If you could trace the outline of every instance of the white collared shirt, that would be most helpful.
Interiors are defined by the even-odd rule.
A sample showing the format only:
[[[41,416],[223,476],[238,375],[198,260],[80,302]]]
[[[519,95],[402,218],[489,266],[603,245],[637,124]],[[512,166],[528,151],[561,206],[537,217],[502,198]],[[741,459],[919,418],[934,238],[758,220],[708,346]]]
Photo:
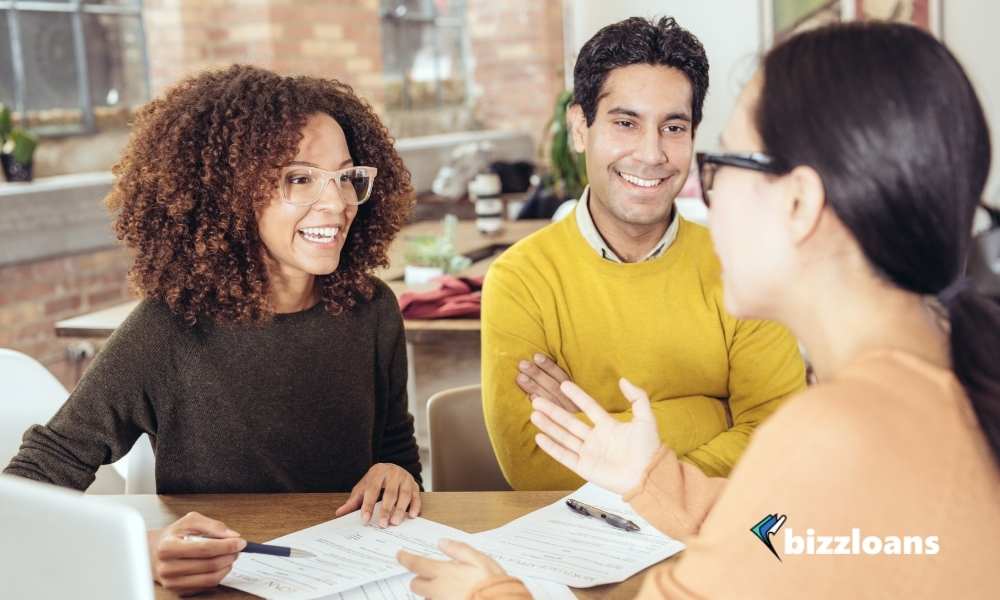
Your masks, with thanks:
[[[579,230],[590,246],[604,258],[613,262],[621,263],[625,262],[613,251],[601,235],[593,221],[589,206],[589,185],[583,192],[576,206],[576,219]],[[676,238],[678,227],[678,212],[675,207],[671,222],[660,241],[656,245],[647,255],[637,262],[643,262],[659,257],[672,243]]]

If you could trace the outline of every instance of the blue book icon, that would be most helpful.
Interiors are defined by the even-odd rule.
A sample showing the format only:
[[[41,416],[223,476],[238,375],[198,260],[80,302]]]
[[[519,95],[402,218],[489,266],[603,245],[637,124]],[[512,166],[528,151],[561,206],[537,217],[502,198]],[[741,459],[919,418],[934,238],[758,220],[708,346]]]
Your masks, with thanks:
[[[772,553],[780,561],[782,560],[772,545],[771,537],[775,535],[781,528],[786,520],[786,515],[770,514],[761,519],[757,524],[753,526],[750,530]]]

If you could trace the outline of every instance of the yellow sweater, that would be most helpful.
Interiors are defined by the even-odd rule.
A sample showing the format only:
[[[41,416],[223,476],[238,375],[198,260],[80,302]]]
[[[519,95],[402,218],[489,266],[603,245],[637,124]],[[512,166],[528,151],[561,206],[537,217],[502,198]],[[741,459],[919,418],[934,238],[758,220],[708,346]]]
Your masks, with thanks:
[[[482,322],[482,373],[484,412],[487,428],[504,475],[515,489],[574,489],[584,482],[537,447],[533,439],[538,430],[529,422],[530,400],[515,384],[518,360],[530,359],[536,351],[552,357],[578,383],[617,417],[631,419],[629,405],[616,384],[623,375],[649,393],[663,443],[708,475],[727,476],[748,443],[753,430],[777,408],[783,398],[805,387],[804,367],[795,342],[787,330],[775,323],[737,320],[724,311],[719,268],[706,229],[681,218],[677,238],[663,255],[642,263],[620,264],[601,258],[582,236],[572,215],[533,234],[509,248],[490,268],[484,288]]]

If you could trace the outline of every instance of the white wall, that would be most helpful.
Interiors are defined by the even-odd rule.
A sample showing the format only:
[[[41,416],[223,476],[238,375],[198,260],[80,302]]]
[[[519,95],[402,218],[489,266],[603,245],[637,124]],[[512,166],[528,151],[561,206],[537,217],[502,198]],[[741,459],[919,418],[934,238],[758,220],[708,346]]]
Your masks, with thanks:
[[[753,73],[760,44],[760,18],[758,1],[748,0],[572,0],[572,30],[566,37],[568,43],[572,39],[574,56],[584,42],[605,25],[633,16],[673,16],[681,26],[693,33],[705,46],[710,65],[710,85],[704,108],[703,120],[697,135],[696,144],[697,149],[715,149],[719,135],[740,90]]]
[[[700,149],[712,149],[740,90],[756,67],[761,41],[760,20],[761,0],[567,0],[571,14],[567,24],[573,29],[565,36],[574,56],[583,43],[603,26],[630,16],[674,16],[680,25],[695,34],[705,46],[710,64],[710,88],[696,145]],[[993,134],[993,163],[992,176],[987,188],[987,197],[1000,207],[1000,57],[1000,37],[995,33],[1000,20],[1000,2],[993,0],[942,0],[943,12],[944,40],[962,62],[974,83],[986,110]]]
[[[1000,39],[997,34],[997,26],[1000,22],[1000,3],[993,0],[943,0],[943,21],[945,42],[963,64],[975,86],[981,102],[985,108],[991,128],[993,157],[991,178],[988,184],[986,197],[996,206],[1000,206]]]

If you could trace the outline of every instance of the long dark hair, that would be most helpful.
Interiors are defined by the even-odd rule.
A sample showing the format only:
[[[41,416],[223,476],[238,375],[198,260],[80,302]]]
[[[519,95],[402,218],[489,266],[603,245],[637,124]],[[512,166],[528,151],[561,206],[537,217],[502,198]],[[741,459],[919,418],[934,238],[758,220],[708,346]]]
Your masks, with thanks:
[[[797,35],[770,51],[764,61],[764,81],[755,119],[766,151],[792,165],[808,165],[820,173],[829,205],[859,243],[869,262],[880,275],[900,288],[920,294],[937,296],[948,310],[952,368],[965,389],[995,458],[1000,462],[1000,307],[967,284],[963,274],[971,240],[972,221],[987,179],[991,160],[989,133],[982,107],[968,78],[954,56],[930,34],[908,25],[884,23],[854,23],[831,26]]]

